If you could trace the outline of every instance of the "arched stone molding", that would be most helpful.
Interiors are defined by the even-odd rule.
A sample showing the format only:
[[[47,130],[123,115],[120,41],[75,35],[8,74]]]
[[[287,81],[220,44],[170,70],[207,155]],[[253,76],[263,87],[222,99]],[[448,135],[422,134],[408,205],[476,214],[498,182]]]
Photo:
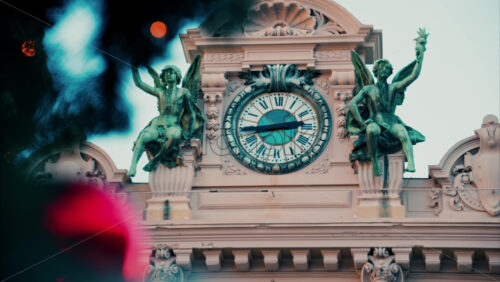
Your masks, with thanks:
[[[498,172],[500,168],[500,125],[496,116],[492,115],[488,115],[483,119],[483,123],[480,129],[475,130],[476,135],[464,139],[453,146],[440,161],[439,165],[429,166],[429,173],[431,177],[439,187],[431,190],[429,195],[431,199],[430,206],[436,208],[436,214],[440,214],[447,204],[442,205],[445,200],[448,204],[446,208],[452,212],[459,211],[473,212],[474,211],[485,212],[492,216],[496,216],[500,215],[500,197],[496,191],[500,190],[500,181],[498,177]]]
[[[429,166],[429,175],[441,185],[451,184],[450,180],[449,180],[452,167],[461,156],[470,151],[479,147],[479,138],[475,135],[466,138],[458,142],[450,149],[446,153],[442,158],[438,165],[433,165]]]
[[[103,149],[92,143],[88,142],[84,142],[80,147],[80,152],[85,155],[89,156],[96,160],[98,164],[102,166],[107,177],[106,180],[110,183],[122,183],[125,177],[126,169],[118,169],[111,158]]]
[[[369,29],[373,27],[370,25],[363,25],[360,21],[344,8],[340,5],[333,1],[313,0],[300,0],[298,2],[311,8],[318,11],[321,11],[324,15],[333,20],[341,26],[345,30],[347,34],[357,34]]]
[[[82,142],[71,147],[46,149],[34,153],[27,161],[27,173],[36,178],[43,179],[66,180],[66,179],[87,181],[102,188],[105,184],[113,186],[116,189],[121,189],[125,180],[126,169],[118,169],[109,155],[102,149],[96,145],[89,142]]]

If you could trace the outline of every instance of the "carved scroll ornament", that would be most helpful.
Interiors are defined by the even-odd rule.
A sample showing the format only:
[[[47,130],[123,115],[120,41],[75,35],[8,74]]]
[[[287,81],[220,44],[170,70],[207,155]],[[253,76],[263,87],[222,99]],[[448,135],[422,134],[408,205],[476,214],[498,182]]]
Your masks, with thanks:
[[[157,247],[153,252],[153,256],[151,259],[151,263],[148,275],[148,280],[146,281],[153,282],[184,282],[184,275],[183,271],[181,267],[177,265],[175,256],[173,252],[170,248],[166,247]]]
[[[379,247],[374,249],[368,256],[368,262],[362,267],[361,282],[404,282],[403,270],[395,261],[395,256],[390,254],[390,250],[387,248]]]
[[[492,216],[498,216],[500,213],[500,178],[498,174],[500,167],[500,130],[496,130],[500,127],[497,116],[489,115],[483,119],[483,123],[481,129],[476,130],[476,134],[479,138],[479,150],[475,155],[468,151],[463,157],[463,163],[456,164],[453,170],[454,178],[451,186],[444,186],[443,193],[449,197],[449,206],[455,210],[460,211],[469,209],[486,212]]]

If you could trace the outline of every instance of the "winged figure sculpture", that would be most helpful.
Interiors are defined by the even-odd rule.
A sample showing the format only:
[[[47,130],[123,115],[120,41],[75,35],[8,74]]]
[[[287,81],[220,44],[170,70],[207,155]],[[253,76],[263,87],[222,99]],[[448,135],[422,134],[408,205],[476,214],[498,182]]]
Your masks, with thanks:
[[[127,173],[128,176],[135,176],[137,163],[146,149],[152,155],[149,162],[143,169],[147,171],[154,171],[160,162],[170,168],[182,164],[182,160],[179,155],[180,151],[180,146],[182,142],[188,142],[193,138],[201,138],[204,122],[203,114],[198,106],[197,101],[201,94],[201,74],[200,72],[201,60],[200,56],[195,56],[183,80],[180,70],[176,66],[170,65],[165,66],[159,75],[153,68],[146,66],[146,67],[154,82],[154,87],[144,83],[141,79],[137,68],[132,68],[133,79],[137,87],[149,94],[157,97],[159,115],[150,121],[148,125],[142,130],[134,144],[132,162],[130,168]],[[182,78],[182,87],[177,87]]]
[[[354,142],[354,148],[350,156],[350,161],[372,161],[373,174],[378,176],[382,174],[378,161],[378,157],[402,150],[408,163],[405,171],[414,172],[415,168],[413,153],[413,145],[426,139],[421,133],[406,125],[395,113],[396,106],[403,104],[405,89],[418,78],[421,70],[428,35],[424,29],[419,29],[416,40],[416,59],[397,73],[390,84],[386,81],[393,71],[392,65],[385,59],[381,59],[375,62],[373,69],[376,81],[356,51],[351,51],[351,60],[355,69],[356,84],[353,97],[348,106],[348,111],[346,115],[346,126],[349,133],[360,137]]]

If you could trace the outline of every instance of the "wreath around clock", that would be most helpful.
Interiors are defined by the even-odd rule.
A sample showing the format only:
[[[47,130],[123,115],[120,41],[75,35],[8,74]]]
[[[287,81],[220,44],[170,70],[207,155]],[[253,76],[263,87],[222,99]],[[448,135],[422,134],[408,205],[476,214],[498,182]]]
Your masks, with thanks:
[[[226,111],[224,119],[223,134],[228,148],[234,157],[243,165],[255,171],[267,174],[283,174],[293,172],[305,167],[314,161],[323,151],[327,145],[331,134],[332,126],[332,122],[330,111],[328,105],[319,92],[312,87],[313,81],[311,79],[317,76],[320,72],[308,70],[298,70],[295,65],[278,65],[266,65],[262,71],[256,72],[252,72],[240,73],[240,77],[247,80],[245,84],[247,86],[238,93],[228,107]],[[248,153],[242,145],[238,137],[239,133],[237,129],[240,116],[245,107],[260,95],[265,95],[266,93],[270,95],[277,95],[281,93],[297,96],[306,101],[313,109],[317,117],[317,128],[315,138],[312,144],[308,144],[308,149],[300,154],[297,158],[289,161],[278,163],[266,162],[258,159]],[[282,124],[291,128],[296,128],[304,123],[298,123],[293,117]],[[258,129],[271,130],[274,125],[262,125],[259,123]]]

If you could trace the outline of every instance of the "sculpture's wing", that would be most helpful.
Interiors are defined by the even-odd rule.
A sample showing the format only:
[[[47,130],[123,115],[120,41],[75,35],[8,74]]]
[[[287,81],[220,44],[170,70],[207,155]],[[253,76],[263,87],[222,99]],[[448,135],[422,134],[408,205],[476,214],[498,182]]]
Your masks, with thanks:
[[[205,121],[203,113],[197,103],[193,103],[194,98],[190,96],[187,102],[191,105],[185,108],[182,114],[181,119],[181,127],[183,134],[183,138],[193,138],[202,139],[203,130]],[[190,119],[194,119],[194,125],[189,132]]]
[[[400,81],[409,76],[410,76],[415,66],[416,62],[416,60],[413,61],[398,72],[394,77],[392,81],[392,83],[394,83]]]
[[[356,51],[351,51],[351,60],[354,66],[355,80],[355,87],[353,91],[353,96],[357,95],[363,87],[374,84],[374,79],[371,73],[367,67],[364,63],[359,55]],[[360,126],[354,118],[349,110],[346,110],[346,128],[349,133],[354,134],[360,134],[363,132]],[[369,118],[369,112],[365,104],[361,103],[358,105],[358,109],[363,119]]]
[[[356,51],[351,51],[351,60],[353,64],[355,69],[354,71],[355,75],[356,87],[353,94],[357,94],[364,86],[374,84],[374,79],[371,73],[367,67],[364,63],[359,55]]]
[[[201,65],[201,59],[200,55],[197,55],[193,60],[193,61],[187,71],[182,81],[182,87],[188,89],[194,100],[195,99],[202,98],[201,85],[201,73],[200,69]]]
[[[146,66],[147,69],[149,74],[152,76],[154,83],[155,87],[159,88],[163,88],[163,84],[161,82],[160,78],[158,74],[152,67],[148,66]]]
[[[184,77],[182,81],[182,87],[188,89],[190,94],[190,101],[191,107],[192,112],[184,114],[180,121],[184,131],[188,128],[190,116],[192,116],[195,120],[194,128],[190,129],[193,130],[188,134],[193,138],[197,138],[201,139],[202,135],[203,128],[204,122],[204,117],[202,112],[198,105],[198,98],[202,98],[203,94],[201,90],[201,73],[200,69],[201,65],[201,58],[198,54],[193,60]]]
[[[411,75],[415,66],[416,62],[416,59],[399,71],[394,77],[391,83],[395,83],[400,81],[406,78]],[[392,98],[397,100],[395,101],[391,101],[391,105],[400,105],[402,104],[404,99],[404,95],[406,88],[401,90],[397,93],[395,93],[396,95]]]

